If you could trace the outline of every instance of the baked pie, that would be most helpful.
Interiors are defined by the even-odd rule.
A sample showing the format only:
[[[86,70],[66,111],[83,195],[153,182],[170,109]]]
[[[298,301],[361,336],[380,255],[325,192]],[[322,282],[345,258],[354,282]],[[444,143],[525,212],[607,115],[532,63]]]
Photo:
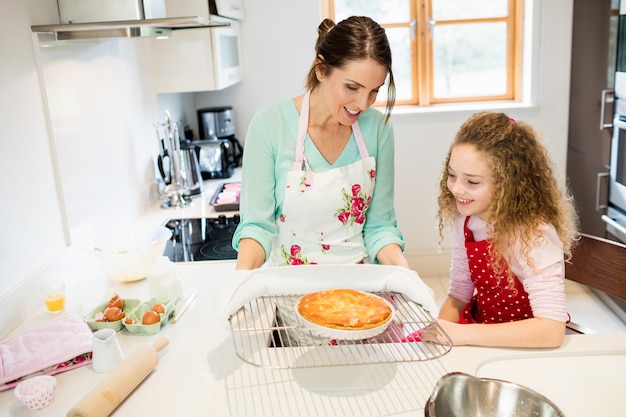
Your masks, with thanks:
[[[363,330],[377,328],[389,322],[393,315],[393,311],[389,303],[377,295],[350,289],[329,289],[304,295],[298,300],[296,308],[301,317],[317,325],[332,329],[345,330]]]

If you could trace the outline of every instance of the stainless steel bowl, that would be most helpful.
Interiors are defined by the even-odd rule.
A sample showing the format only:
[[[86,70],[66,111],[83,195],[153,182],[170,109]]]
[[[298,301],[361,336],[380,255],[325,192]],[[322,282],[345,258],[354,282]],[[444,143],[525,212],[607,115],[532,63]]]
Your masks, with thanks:
[[[535,417],[564,417],[564,415],[554,403],[544,396],[528,388],[511,382],[495,379],[479,378],[463,373],[454,372],[444,375],[437,383],[425,407],[425,417],[432,417]]]

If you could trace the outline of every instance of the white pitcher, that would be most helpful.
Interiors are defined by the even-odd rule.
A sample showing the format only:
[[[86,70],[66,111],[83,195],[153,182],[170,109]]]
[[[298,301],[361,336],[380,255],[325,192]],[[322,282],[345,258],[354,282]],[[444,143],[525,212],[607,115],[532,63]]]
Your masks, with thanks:
[[[115,330],[110,328],[105,328],[95,332],[93,336],[93,352],[92,363],[94,371],[101,373],[107,373],[113,371],[123,359],[123,354],[116,336],[117,334]]]

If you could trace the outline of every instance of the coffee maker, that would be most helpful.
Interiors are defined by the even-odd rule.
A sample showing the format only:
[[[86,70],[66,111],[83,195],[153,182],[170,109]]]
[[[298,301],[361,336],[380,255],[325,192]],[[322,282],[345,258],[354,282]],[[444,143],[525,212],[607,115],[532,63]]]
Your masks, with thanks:
[[[218,141],[220,146],[223,150],[224,166],[227,168],[221,172],[214,171],[209,172],[201,167],[201,171],[203,171],[203,177],[216,178],[227,178],[231,176],[233,168],[240,166],[243,153],[243,149],[242,145],[235,135],[235,126],[233,108],[230,106],[203,108],[197,110],[198,122],[200,138],[202,143],[197,143],[202,147],[211,145],[214,147],[218,144],[210,141]]]

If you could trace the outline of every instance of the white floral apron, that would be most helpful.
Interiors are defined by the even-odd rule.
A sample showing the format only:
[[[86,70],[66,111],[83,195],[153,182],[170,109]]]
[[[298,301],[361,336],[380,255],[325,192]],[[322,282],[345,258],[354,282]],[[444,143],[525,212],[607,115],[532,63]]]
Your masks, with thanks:
[[[309,91],[303,99],[300,115],[295,161],[293,170],[288,173],[285,195],[282,210],[277,220],[278,232],[273,241],[273,245],[269,260],[269,265],[328,264],[353,264],[369,262],[362,233],[367,209],[371,202],[375,181],[376,160],[369,155],[357,121],[351,127],[362,159],[352,164],[323,172],[315,173],[310,170],[304,151],[304,144],[307,133],[309,114]]]

